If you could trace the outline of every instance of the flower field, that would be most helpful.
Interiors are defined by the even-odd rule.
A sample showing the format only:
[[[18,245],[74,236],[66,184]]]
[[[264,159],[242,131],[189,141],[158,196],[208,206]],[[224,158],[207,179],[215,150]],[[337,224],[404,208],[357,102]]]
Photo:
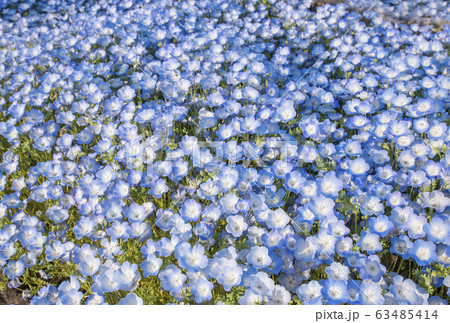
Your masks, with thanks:
[[[344,3],[318,5],[302,0],[97,0],[0,0],[0,290],[17,290],[29,304],[274,304],[447,305],[450,299],[450,10],[447,0],[335,1]]]

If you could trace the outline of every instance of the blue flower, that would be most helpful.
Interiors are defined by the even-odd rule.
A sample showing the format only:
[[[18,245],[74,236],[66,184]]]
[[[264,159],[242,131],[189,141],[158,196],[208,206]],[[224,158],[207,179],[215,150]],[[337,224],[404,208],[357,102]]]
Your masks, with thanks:
[[[18,261],[9,260],[7,266],[3,269],[3,273],[10,279],[13,280],[17,278],[25,273],[25,269],[24,264],[22,260],[16,260]]]
[[[377,234],[370,233],[366,231],[362,231],[360,240],[357,242],[357,246],[359,246],[363,251],[367,251],[370,255],[376,252],[380,252],[382,250],[382,246],[380,242],[380,236]]]
[[[419,239],[414,241],[412,248],[408,251],[410,256],[416,261],[419,266],[423,266],[428,265],[432,263],[437,260],[436,245],[432,242]]]
[[[391,244],[390,251],[391,253],[400,255],[402,258],[407,259],[409,258],[409,250],[412,248],[413,244],[410,240],[408,236],[403,235],[399,237],[394,237],[390,238]]]
[[[234,216],[230,216],[227,218],[227,222],[226,231],[233,235],[236,238],[241,236],[245,230],[247,230],[248,226],[244,219],[241,215],[236,215]]]
[[[191,283],[191,291],[195,298],[196,303],[201,303],[205,301],[208,301],[212,299],[212,290],[214,286],[211,282],[202,277],[198,278],[200,279],[195,280],[195,282]]]
[[[372,255],[367,258],[363,258],[358,261],[358,262],[360,266],[360,277],[363,279],[369,279],[374,282],[379,282],[381,278],[386,272],[386,267],[382,265],[381,265],[379,257],[376,255]]]
[[[272,260],[269,255],[269,251],[266,247],[253,246],[247,256],[247,261],[257,269],[261,269],[266,267],[270,265],[272,261]]]
[[[326,280],[323,285],[321,292],[328,302],[328,303],[332,305],[336,305],[342,303],[347,303],[349,300],[349,295],[346,282],[341,280]]]
[[[369,220],[369,232],[372,233],[378,234],[379,236],[384,237],[394,228],[394,224],[390,221],[388,217],[384,215],[380,215],[376,217],[371,217]]]
[[[449,245],[450,241],[449,242],[450,234],[450,223],[446,222],[446,220],[442,217],[433,217],[430,222],[423,225],[423,230],[426,234],[428,240],[435,243],[444,243]]]
[[[203,246],[199,244],[196,244],[193,246],[186,242],[177,245],[175,252],[175,256],[178,260],[180,267],[181,267],[190,271],[197,271],[205,268],[208,264],[208,257],[204,254],[205,250]]]
[[[95,274],[98,270],[100,266],[100,259],[92,257],[91,255],[84,257],[84,259],[79,263],[78,268],[82,275],[87,276],[91,276]]]
[[[142,267],[144,277],[146,278],[151,275],[152,276],[156,276],[158,273],[161,266],[163,262],[163,260],[159,258],[152,254],[150,254],[145,261],[142,262],[140,266]]]
[[[363,281],[360,287],[359,300],[362,305],[383,305],[385,301],[384,297],[383,297],[381,288],[379,285],[372,283],[368,281]]]
[[[217,281],[224,287],[225,291],[230,291],[232,287],[239,285],[241,283],[241,279],[243,272],[241,268],[240,267],[227,264],[222,268],[221,269],[220,273],[217,277]]]
[[[135,294],[133,293],[129,293],[126,297],[122,298],[119,302],[118,305],[143,305],[143,300]]]

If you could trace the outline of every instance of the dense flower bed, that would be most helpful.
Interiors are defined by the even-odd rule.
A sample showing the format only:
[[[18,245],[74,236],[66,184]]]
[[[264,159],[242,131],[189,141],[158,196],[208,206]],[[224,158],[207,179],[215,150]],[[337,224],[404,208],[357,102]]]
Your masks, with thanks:
[[[18,288],[35,304],[166,304],[170,303],[237,304],[447,304],[450,294],[450,127],[449,26],[393,24],[370,10],[363,16],[343,4],[310,9],[312,1],[238,0],[159,1],[129,0],[73,1],[69,0],[13,1],[0,1],[0,175],[0,286]],[[429,1],[416,12],[431,13],[442,1]]]

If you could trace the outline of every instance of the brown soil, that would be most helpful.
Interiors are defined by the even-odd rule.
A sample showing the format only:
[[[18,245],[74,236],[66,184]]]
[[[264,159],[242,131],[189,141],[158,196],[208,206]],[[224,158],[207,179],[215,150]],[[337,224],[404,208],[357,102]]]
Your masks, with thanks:
[[[23,300],[21,292],[15,289],[8,288],[4,291],[0,291],[0,305],[12,305],[10,304],[19,305],[26,305],[30,302]]]

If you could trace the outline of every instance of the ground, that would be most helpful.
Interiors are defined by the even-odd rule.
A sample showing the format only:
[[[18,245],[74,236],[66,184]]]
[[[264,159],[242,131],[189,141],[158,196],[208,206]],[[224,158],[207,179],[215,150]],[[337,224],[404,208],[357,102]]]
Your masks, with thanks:
[[[19,305],[24,305],[28,304],[28,301],[22,299],[22,297],[21,292],[15,289],[8,288],[4,291],[0,291],[0,305],[8,305],[12,304]]]

